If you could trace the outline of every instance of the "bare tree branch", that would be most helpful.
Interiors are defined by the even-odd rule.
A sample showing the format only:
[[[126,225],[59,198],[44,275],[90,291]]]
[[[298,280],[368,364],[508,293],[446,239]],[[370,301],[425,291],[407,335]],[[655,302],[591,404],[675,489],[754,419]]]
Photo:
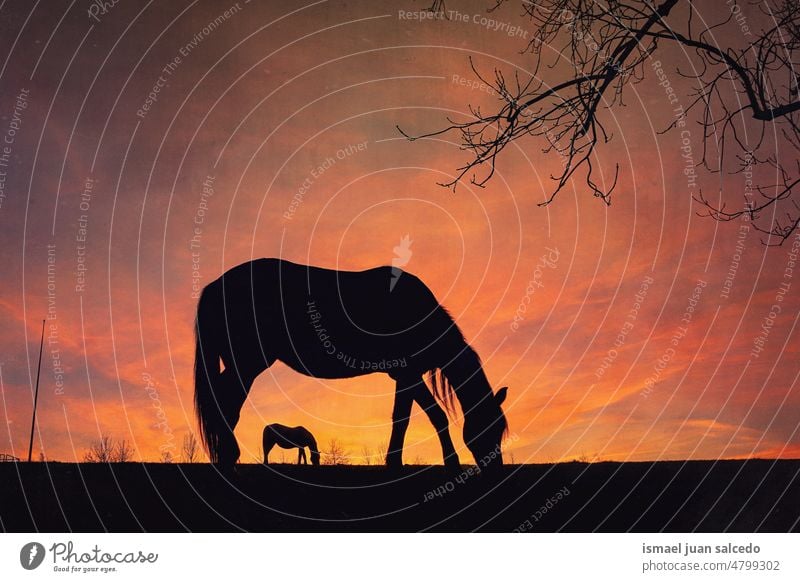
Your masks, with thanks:
[[[800,176],[800,164],[795,163],[800,151],[800,85],[796,75],[800,35],[800,0],[752,1],[748,6],[759,8],[765,28],[739,35],[741,46],[717,46],[718,30],[728,25],[741,26],[728,4],[721,11],[709,4],[698,5],[691,0],[548,0],[522,3],[524,16],[534,24],[534,34],[523,52],[533,55],[531,75],[509,78],[500,69],[488,80],[469,59],[474,74],[498,94],[498,106],[488,113],[470,106],[470,120],[450,119],[443,129],[415,136],[397,127],[410,140],[457,132],[462,149],[471,153],[467,162],[457,169],[455,178],[441,185],[455,189],[467,176],[472,184],[483,188],[494,175],[501,152],[512,142],[528,137],[543,140],[542,153],[558,153],[563,168],[551,177],[556,185],[540,205],[548,205],[579,171],[591,193],[609,205],[619,177],[619,164],[606,182],[596,180],[597,147],[613,139],[604,127],[604,110],[624,105],[624,89],[645,79],[649,72],[646,65],[666,43],[689,49],[691,73],[676,69],[677,75],[691,81],[692,88],[680,124],[690,115],[702,128],[702,155],[697,165],[711,172],[739,173],[760,168],[773,172],[779,178],[775,184],[761,184],[753,188],[754,201],[746,197],[743,205],[729,210],[724,203],[713,203],[701,193],[695,197],[707,216],[724,221],[746,217],[766,237],[765,244],[780,244],[800,226],[800,209],[795,198]],[[771,131],[783,139],[792,153],[782,152],[765,140]],[[718,19],[696,18],[697,6],[707,7]],[[554,47],[555,61],[544,62],[544,46]],[[512,0],[495,0],[490,12]],[[675,119],[663,131],[673,130],[680,121]],[[755,136],[749,129],[756,122]]]
[[[83,462],[102,463],[109,463],[115,461],[116,444],[114,442],[113,438],[107,435],[102,435],[98,441],[93,442],[85,453],[83,458]]]
[[[182,460],[186,463],[192,463],[196,462],[199,455],[199,442],[193,433],[190,432],[184,435],[182,445]]]
[[[335,437],[329,441],[328,450],[323,452],[324,454],[324,459],[323,464],[330,465],[345,465],[350,464],[349,454],[344,448],[344,447]]]

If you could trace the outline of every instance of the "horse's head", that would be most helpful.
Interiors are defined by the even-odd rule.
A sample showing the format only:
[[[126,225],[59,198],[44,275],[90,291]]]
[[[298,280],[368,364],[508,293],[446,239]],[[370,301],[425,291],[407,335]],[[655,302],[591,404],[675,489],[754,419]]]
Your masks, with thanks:
[[[316,450],[312,449],[310,451],[310,460],[313,466],[319,466],[320,464],[320,452]]]
[[[465,443],[474,457],[479,468],[483,471],[489,472],[503,465],[501,442],[508,428],[507,421],[501,407],[507,395],[507,386],[498,390],[496,394],[484,399],[476,406],[465,413],[463,434]]]

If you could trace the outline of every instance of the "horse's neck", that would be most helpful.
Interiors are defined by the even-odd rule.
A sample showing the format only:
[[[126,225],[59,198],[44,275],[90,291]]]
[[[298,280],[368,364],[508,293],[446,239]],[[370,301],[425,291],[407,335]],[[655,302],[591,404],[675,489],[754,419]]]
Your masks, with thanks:
[[[292,427],[292,436],[293,442],[297,443],[300,446],[307,446],[313,451],[317,451],[317,444],[311,432],[302,426]]]
[[[454,389],[463,410],[470,410],[491,394],[491,388],[483,370],[478,356],[470,346],[466,345],[446,368],[446,377]]]

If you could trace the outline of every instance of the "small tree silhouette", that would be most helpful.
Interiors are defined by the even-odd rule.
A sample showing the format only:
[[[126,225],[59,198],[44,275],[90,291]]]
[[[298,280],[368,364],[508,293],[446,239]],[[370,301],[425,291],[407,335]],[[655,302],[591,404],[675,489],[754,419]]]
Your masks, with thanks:
[[[199,444],[195,436],[192,432],[190,432],[183,436],[182,453],[183,461],[187,463],[194,463],[197,459],[199,451]]]
[[[83,461],[89,463],[108,463],[114,461],[115,445],[113,439],[107,435],[101,435],[100,439],[92,443],[89,448],[84,454]]]
[[[363,461],[365,465],[371,465],[372,463],[372,452],[370,448],[368,446],[364,445],[361,450],[363,458]]]
[[[325,464],[332,465],[345,465],[349,464],[348,453],[337,439],[333,438],[329,442],[328,450],[325,453]]]
[[[84,455],[83,462],[94,463],[129,462],[132,460],[134,451],[125,438],[117,444],[112,437],[108,435],[101,435],[100,439],[92,443]]]
[[[388,441],[381,441],[378,446],[378,464],[386,464],[386,455],[388,451]]]
[[[116,446],[112,455],[112,461],[122,463],[131,461],[133,457],[133,450],[125,439],[122,439]]]

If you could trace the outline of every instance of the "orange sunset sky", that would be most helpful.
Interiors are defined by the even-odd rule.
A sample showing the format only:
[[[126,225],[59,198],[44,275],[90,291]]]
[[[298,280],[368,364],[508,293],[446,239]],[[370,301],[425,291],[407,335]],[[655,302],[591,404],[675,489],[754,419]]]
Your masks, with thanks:
[[[26,457],[42,318],[47,318],[34,455],[65,461],[77,460],[101,433],[128,440],[141,460],[156,460],[165,449],[178,456],[182,437],[196,428],[192,398],[196,290],[239,262],[266,255],[348,271],[390,264],[404,235],[413,240],[407,269],[427,283],[482,357],[492,387],[509,386],[507,462],[548,462],[574,459],[637,460],[800,456],[800,330],[800,271],[791,267],[800,236],[769,250],[747,222],[722,224],[700,217],[684,172],[679,133],[658,134],[673,113],[652,71],[626,94],[626,106],[601,113],[614,141],[599,149],[595,166],[606,181],[620,162],[620,184],[609,208],[590,195],[579,177],[548,207],[537,206],[550,192],[561,161],[534,140],[513,143],[501,158],[496,175],[484,190],[462,183],[455,192],[440,187],[467,158],[453,135],[408,143],[395,128],[422,133],[468,115],[469,105],[489,107],[497,97],[471,84],[470,55],[481,71],[528,74],[533,58],[521,53],[531,29],[515,2],[487,16],[523,27],[512,35],[480,23],[490,2],[447,2],[457,18],[419,22],[399,12],[426,8],[426,2],[235,2],[231,1],[121,2],[101,13],[88,2],[6,3],[0,9],[3,64],[0,73],[0,139],[6,139],[0,215],[3,273],[0,293],[1,452]],[[368,450],[374,463],[389,437],[393,382],[383,374],[333,381],[304,377],[278,363],[257,379],[236,430],[245,463],[261,460],[260,431],[266,423],[302,424],[315,433],[323,449],[336,437],[358,464]],[[438,441],[425,416],[415,407],[406,443],[405,462],[442,463]],[[699,172],[698,183],[707,194],[724,187],[731,204],[741,202],[744,177]],[[690,56],[666,49],[659,57],[680,96],[692,88],[674,72],[676,65],[690,66]],[[452,419],[451,429],[463,462],[473,462],[461,439],[461,418]],[[736,25],[719,31],[718,44],[739,41]],[[691,145],[699,151],[701,130],[692,126]],[[752,353],[758,337],[765,338],[761,352]]]

